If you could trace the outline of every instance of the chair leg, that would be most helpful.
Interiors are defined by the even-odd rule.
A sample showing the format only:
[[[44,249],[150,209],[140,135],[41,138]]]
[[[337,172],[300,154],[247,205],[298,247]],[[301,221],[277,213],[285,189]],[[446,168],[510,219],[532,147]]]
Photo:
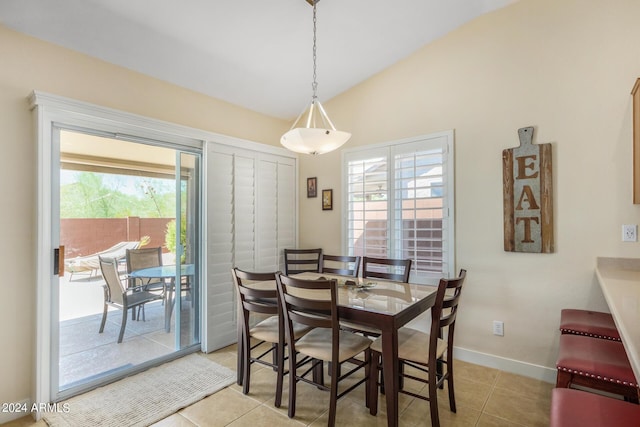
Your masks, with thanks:
[[[380,353],[373,351],[371,353],[369,376],[369,407],[371,415],[377,415],[378,399],[378,380],[380,375],[380,371],[379,367],[380,363]]]
[[[296,397],[297,373],[296,368],[297,361],[295,352],[290,350],[289,353],[289,400],[288,417],[291,418],[295,417]]]
[[[250,387],[251,361],[251,347],[250,337],[244,335],[243,354],[243,394],[248,394]]]
[[[456,407],[454,389],[453,365],[453,360],[451,358],[451,362],[447,361],[446,363],[447,369],[447,380],[449,399],[450,406],[450,410],[454,413],[456,413]]]
[[[320,386],[324,386],[324,362],[317,359],[315,359],[311,362],[315,365],[314,366],[312,374],[313,382],[320,385],[317,388],[321,390],[324,389]],[[328,368],[331,369],[331,366]],[[328,374],[331,375],[331,373]]]
[[[572,374],[564,371],[559,370],[557,371],[556,388],[569,388],[571,382],[572,376]]]
[[[428,386],[429,390],[429,401],[430,407],[431,423],[432,427],[439,427],[439,419],[437,399],[437,384],[435,375],[433,379],[429,378],[429,382]]]
[[[276,351],[277,353],[277,376],[276,393],[274,405],[279,408],[281,406],[284,371],[284,351],[285,351],[283,343],[278,343]]]
[[[435,360],[430,360],[428,367],[429,374],[428,379],[429,401],[430,407],[431,423],[432,427],[440,427],[439,420],[437,397],[437,391],[438,387],[437,380],[437,375],[432,375],[430,374],[436,372],[437,369]]]
[[[128,313],[128,309],[123,309],[123,311],[122,322],[118,340],[117,342],[120,343],[122,342],[126,325],[127,321]]]
[[[99,329],[99,333],[103,333],[104,328],[106,321],[108,309],[106,302],[104,303],[103,314],[101,324]]]
[[[369,347],[365,351],[365,363],[366,361],[365,370],[365,379],[366,377],[365,386],[365,406],[369,409],[371,402],[370,396],[371,398],[371,383],[368,378],[371,378],[371,363],[372,357],[371,355],[372,353]]]
[[[272,360],[273,366],[274,364],[273,371],[277,372],[278,362],[278,344],[276,343],[272,343]]]
[[[440,379],[444,374],[443,366],[445,363],[442,359],[438,359],[436,363],[437,368],[436,371],[437,378]],[[439,388],[442,389],[443,389],[444,385],[444,382],[440,384]]]
[[[243,371],[244,361],[244,348],[243,333],[239,332],[239,338],[237,344],[237,385],[242,385],[244,375]]]
[[[331,427],[335,426],[336,412],[337,404],[338,382],[340,367],[340,363],[332,363],[330,369],[331,374],[332,378],[330,386],[330,402],[329,413],[328,426]]]

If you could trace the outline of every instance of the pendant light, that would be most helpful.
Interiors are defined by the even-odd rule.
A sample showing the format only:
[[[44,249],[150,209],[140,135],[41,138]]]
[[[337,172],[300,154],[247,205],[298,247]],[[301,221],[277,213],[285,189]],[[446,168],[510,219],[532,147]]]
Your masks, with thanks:
[[[295,152],[309,154],[321,154],[329,152],[338,148],[348,141],[352,134],[346,132],[337,130],[329,118],[321,103],[317,98],[316,63],[316,5],[319,0],[307,0],[313,7],[313,78],[312,89],[313,93],[310,105],[300,114],[290,130],[281,137],[281,144],[286,148]]]

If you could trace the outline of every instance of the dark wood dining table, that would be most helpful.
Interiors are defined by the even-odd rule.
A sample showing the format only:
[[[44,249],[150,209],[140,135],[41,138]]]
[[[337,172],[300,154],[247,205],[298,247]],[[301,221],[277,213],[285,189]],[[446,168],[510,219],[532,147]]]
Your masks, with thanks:
[[[340,319],[354,324],[376,329],[381,332],[383,361],[383,370],[387,408],[387,424],[394,427],[398,425],[398,393],[400,385],[398,353],[398,329],[417,317],[433,306],[436,294],[436,287],[387,281],[379,279],[364,279],[320,273],[301,273],[294,277],[313,280],[323,277],[336,280],[338,284],[338,307]],[[275,281],[251,283],[249,286],[260,288],[275,288]],[[349,281],[355,285],[348,285]],[[242,374],[238,369],[238,375]]]

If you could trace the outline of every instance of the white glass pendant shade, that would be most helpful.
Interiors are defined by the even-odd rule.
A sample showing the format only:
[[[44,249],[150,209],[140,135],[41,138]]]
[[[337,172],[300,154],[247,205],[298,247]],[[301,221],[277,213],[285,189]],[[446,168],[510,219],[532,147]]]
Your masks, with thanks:
[[[320,102],[315,97],[308,108],[302,112],[290,130],[281,137],[281,144],[286,148],[295,152],[309,154],[323,154],[337,149],[349,140],[351,134],[347,132],[337,130],[327,115]]]

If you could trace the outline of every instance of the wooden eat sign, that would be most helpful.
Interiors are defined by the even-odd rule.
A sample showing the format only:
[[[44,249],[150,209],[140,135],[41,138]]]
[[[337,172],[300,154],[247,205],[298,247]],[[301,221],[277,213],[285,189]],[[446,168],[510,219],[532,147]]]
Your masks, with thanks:
[[[516,252],[549,253],[554,252],[553,225],[552,156],[551,144],[532,144],[534,127],[526,127],[518,130],[520,147],[503,150],[503,193],[504,215],[504,251]]]

